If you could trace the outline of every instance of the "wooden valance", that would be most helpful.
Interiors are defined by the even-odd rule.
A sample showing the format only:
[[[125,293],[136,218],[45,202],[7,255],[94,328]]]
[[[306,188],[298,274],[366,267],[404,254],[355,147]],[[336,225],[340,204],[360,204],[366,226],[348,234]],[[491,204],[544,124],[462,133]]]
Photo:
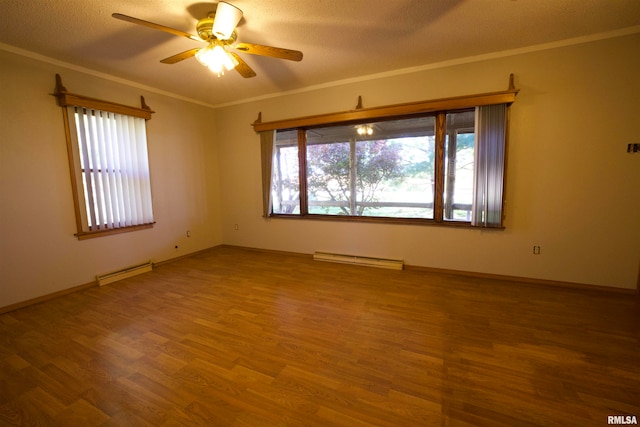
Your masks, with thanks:
[[[356,109],[348,111],[267,122],[262,122],[260,113],[257,120],[252,124],[256,132],[311,127],[332,124],[345,124],[375,119],[382,119],[391,117],[406,116],[437,111],[462,109],[485,105],[506,104],[512,104],[519,90],[515,88],[513,73],[509,77],[509,85],[506,91],[495,92],[431,100],[369,108],[362,108],[360,96]]]
[[[141,107],[139,108],[97,99],[75,94],[69,93],[62,83],[60,75],[56,73],[56,89],[54,95],[57,99],[58,105],[62,107],[71,106],[76,106],[88,108],[136,117],[142,118],[146,120],[150,120],[153,113],[154,113],[146,103],[143,96],[141,96]]]

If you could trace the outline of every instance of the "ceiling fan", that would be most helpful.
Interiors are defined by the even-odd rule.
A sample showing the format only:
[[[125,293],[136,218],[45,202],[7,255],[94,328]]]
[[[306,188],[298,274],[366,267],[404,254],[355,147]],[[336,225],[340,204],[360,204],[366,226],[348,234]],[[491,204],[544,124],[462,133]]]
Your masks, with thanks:
[[[173,64],[195,56],[198,61],[209,68],[220,77],[227,70],[235,69],[243,78],[250,78],[257,75],[254,71],[234,50],[245,53],[295,61],[301,61],[303,56],[302,52],[294,50],[248,43],[237,42],[236,27],[242,17],[242,10],[228,3],[219,1],[215,12],[210,12],[207,17],[200,19],[196,25],[197,36],[183,31],[118,13],[113,13],[111,17],[193,40],[200,42],[206,42],[208,46],[187,50],[159,61],[166,64]]]

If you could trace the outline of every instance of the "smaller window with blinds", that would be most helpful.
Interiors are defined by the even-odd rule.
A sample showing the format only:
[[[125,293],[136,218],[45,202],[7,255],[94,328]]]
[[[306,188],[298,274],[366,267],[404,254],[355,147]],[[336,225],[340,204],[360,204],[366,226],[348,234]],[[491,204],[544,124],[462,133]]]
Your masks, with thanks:
[[[59,87],[56,95],[63,109],[76,214],[77,237],[81,239],[148,228],[154,224],[146,131],[146,122],[151,112],[143,102],[143,108],[128,107],[70,94]]]

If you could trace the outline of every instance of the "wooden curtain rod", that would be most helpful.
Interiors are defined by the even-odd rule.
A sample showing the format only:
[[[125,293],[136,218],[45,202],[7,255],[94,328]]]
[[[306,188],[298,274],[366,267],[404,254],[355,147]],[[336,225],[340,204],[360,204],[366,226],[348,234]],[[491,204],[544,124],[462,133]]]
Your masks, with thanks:
[[[262,122],[262,116],[261,111],[252,125],[256,132],[317,126],[328,124],[345,123],[374,119],[425,113],[436,111],[469,108],[477,106],[500,104],[512,104],[519,90],[514,87],[514,75],[510,74],[509,78],[508,89],[504,91],[431,100],[369,108],[362,108],[362,96],[358,96],[358,102],[355,110],[317,115],[267,122]]]
[[[141,107],[139,108],[97,99],[75,94],[69,93],[64,86],[60,75],[56,73],[56,87],[55,91],[52,95],[57,98],[58,105],[62,107],[71,106],[76,106],[83,107],[120,114],[143,118],[147,120],[151,119],[151,114],[155,113],[146,103],[143,96],[140,96],[141,100]]]

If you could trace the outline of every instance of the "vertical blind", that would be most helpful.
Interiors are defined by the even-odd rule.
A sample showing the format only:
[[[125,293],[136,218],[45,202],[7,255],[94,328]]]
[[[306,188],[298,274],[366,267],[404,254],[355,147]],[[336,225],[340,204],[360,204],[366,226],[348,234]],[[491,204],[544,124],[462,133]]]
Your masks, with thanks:
[[[267,218],[271,213],[272,206],[271,197],[272,169],[275,135],[275,130],[269,130],[260,132],[261,154],[262,178],[263,211],[263,217]]]
[[[507,104],[496,104],[476,107],[475,134],[476,134],[474,187],[471,225],[482,227],[500,227],[502,223],[502,213],[505,159],[505,149],[507,114]]]
[[[125,227],[153,223],[153,215],[147,145],[145,119],[88,108],[69,106],[69,118],[74,117],[77,141],[74,162],[81,172],[82,185],[77,188],[82,188],[86,210],[83,223],[83,231],[91,231]]]

